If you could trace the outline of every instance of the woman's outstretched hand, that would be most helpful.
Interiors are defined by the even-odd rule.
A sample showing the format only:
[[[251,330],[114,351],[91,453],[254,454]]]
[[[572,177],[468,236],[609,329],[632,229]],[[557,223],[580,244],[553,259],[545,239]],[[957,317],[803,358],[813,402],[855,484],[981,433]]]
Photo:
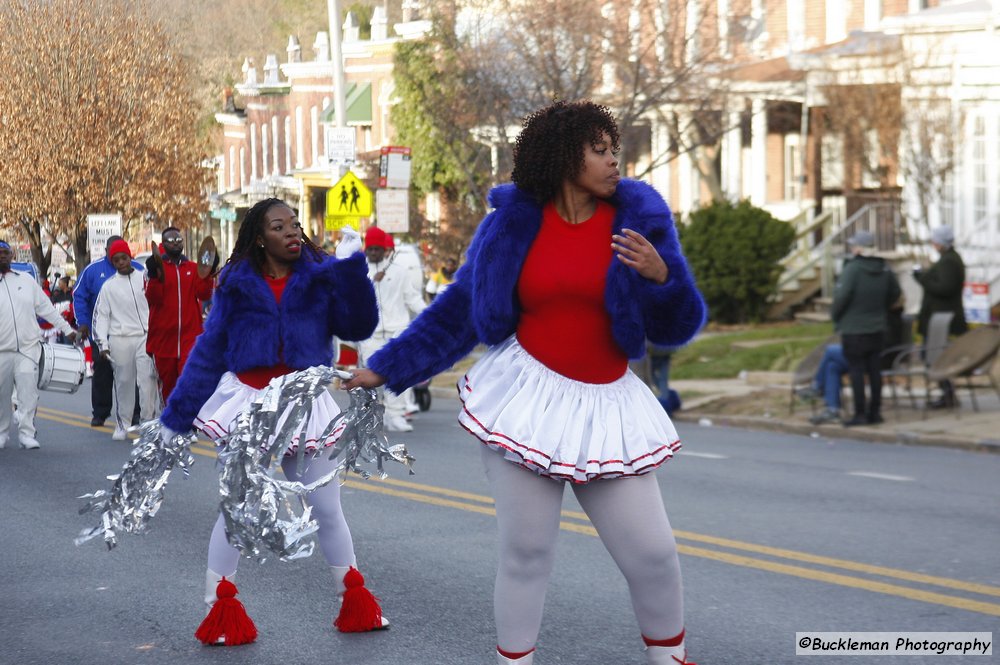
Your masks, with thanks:
[[[350,380],[342,381],[341,387],[346,390],[350,390],[354,388],[360,387],[372,389],[383,385],[386,381],[385,377],[368,369],[358,369],[356,370],[350,370],[353,376]]]
[[[642,235],[630,229],[623,229],[623,235],[613,235],[612,248],[621,262],[634,269],[643,277],[661,285],[667,281],[668,275],[668,269],[665,263],[652,244]]]

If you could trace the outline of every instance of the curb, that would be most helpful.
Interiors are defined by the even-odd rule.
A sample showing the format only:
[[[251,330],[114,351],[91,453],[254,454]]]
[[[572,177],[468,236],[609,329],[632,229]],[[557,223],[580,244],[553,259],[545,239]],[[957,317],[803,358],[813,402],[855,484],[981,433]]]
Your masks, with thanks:
[[[808,423],[794,423],[764,417],[723,415],[700,411],[685,411],[674,413],[671,419],[683,422],[699,423],[703,418],[708,419],[715,425],[796,434],[809,437],[816,435],[832,438],[838,438],[881,443],[945,447],[981,452],[1000,453],[1000,439],[981,439],[907,431],[888,431],[862,427],[848,428],[836,425],[823,425],[815,426]]]

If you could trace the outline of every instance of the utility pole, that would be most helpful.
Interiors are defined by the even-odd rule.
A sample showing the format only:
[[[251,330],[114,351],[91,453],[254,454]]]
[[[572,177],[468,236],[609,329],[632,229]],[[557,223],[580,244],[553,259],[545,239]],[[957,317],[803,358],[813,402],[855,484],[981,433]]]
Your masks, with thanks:
[[[334,95],[334,106],[336,127],[341,128],[346,126],[345,100],[344,93],[345,88],[343,62],[341,17],[340,0],[328,0],[329,29]]]

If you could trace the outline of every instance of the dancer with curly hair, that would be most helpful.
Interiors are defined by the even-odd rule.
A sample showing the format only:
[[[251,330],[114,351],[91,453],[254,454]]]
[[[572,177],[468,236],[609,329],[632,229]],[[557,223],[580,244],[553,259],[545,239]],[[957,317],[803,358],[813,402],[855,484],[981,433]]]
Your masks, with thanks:
[[[499,534],[499,563],[494,594],[498,663],[528,665],[533,662],[546,588],[553,565],[564,486],[569,484],[627,581],[649,664],[685,664],[682,584],[676,545],[653,470],[671,458],[681,445],[671,421],[649,388],[628,369],[628,359],[642,357],[647,341],[672,347],[688,342],[703,325],[707,311],[686,264],[667,204],[649,185],[619,176],[619,131],[608,109],[590,102],[557,102],[528,116],[515,145],[512,183],[495,188],[489,198],[494,210],[481,223],[454,282],[401,335],[388,342],[345,387],[386,385],[396,393],[449,367],[481,342],[490,348],[459,383],[462,426],[480,440],[483,463],[494,496]]]

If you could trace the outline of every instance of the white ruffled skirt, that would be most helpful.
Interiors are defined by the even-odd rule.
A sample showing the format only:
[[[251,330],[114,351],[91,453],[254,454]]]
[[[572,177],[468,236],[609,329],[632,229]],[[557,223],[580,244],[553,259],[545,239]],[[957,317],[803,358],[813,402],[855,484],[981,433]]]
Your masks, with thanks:
[[[237,417],[249,407],[266,389],[256,389],[240,381],[234,373],[226,372],[220,380],[216,390],[205,403],[194,420],[194,428],[220,444],[222,438],[228,435]],[[329,435],[321,439],[322,433],[329,424],[341,411],[328,390],[320,394],[315,403],[304,432],[306,453],[311,453],[319,449],[331,446],[338,440],[346,424],[337,428]],[[300,433],[296,435],[286,446],[284,456],[296,456],[300,443]],[[287,410],[279,419],[275,430],[279,432],[287,416]],[[274,443],[272,438],[267,444]]]
[[[486,445],[504,455],[506,459],[548,477],[582,483],[597,479],[640,475],[651,471],[672,457],[681,447],[675,428],[661,405],[647,386],[630,369],[619,379],[607,384],[591,384],[570,379],[546,367],[527,352],[513,336],[489,349],[458,383],[459,396],[464,405],[458,419],[462,426]]]

